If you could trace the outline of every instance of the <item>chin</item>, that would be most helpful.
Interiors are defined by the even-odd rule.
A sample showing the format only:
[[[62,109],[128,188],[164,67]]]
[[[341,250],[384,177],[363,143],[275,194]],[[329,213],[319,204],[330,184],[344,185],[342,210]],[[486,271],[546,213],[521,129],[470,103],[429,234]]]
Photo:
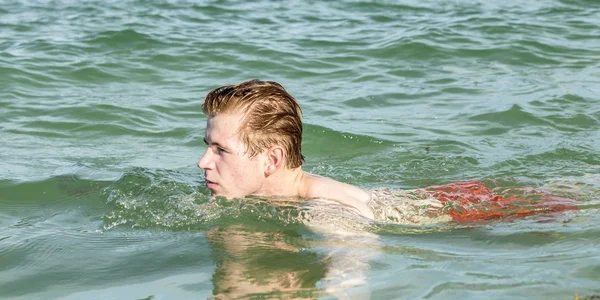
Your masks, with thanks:
[[[223,197],[229,199],[242,198],[246,197],[244,195],[240,195],[224,193],[215,192],[211,192],[211,195],[214,197]]]
[[[212,190],[211,191],[211,196],[214,197],[219,197],[232,198],[234,198],[229,195],[224,193]]]

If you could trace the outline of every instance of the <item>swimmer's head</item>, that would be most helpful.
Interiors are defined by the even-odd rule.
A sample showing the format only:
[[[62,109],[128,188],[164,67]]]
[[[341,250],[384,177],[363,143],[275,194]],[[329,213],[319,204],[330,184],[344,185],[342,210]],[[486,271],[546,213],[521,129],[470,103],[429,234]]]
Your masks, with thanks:
[[[202,105],[202,110],[209,118],[223,114],[232,115],[242,113],[242,119],[237,130],[240,141],[248,147],[248,154],[251,158],[274,145],[278,145],[284,148],[286,153],[285,165],[291,169],[302,165],[304,158],[301,153],[302,127],[301,110],[296,100],[278,83],[269,81],[251,80],[234,85],[224,86],[215,89],[208,93]]]

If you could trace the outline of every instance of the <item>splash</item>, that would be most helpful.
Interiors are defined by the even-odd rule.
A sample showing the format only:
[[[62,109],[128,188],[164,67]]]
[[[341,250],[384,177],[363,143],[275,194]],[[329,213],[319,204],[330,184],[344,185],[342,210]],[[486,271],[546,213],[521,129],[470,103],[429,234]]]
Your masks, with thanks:
[[[104,189],[102,194],[111,210],[102,217],[104,223],[101,230],[110,230],[114,228],[129,228],[146,229],[155,228],[173,231],[204,231],[214,227],[236,223],[261,223],[273,226],[304,226],[343,229],[351,231],[363,231],[370,226],[369,220],[360,216],[355,210],[326,199],[304,199],[284,197],[263,197],[251,196],[241,199],[226,199],[222,197],[212,197],[188,175],[166,170],[152,170],[141,168],[135,168],[126,173],[118,180]]]
[[[104,189],[102,193],[107,202],[113,209],[103,217],[103,230],[109,230],[115,227],[144,228],[162,228],[174,230],[193,230],[202,227],[206,220],[206,216],[197,214],[197,204],[207,201],[208,197],[197,191],[195,187],[196,183],[184,174],[165,170],[152,170],[141,168],[135,168],[126,173],[118,180]]]

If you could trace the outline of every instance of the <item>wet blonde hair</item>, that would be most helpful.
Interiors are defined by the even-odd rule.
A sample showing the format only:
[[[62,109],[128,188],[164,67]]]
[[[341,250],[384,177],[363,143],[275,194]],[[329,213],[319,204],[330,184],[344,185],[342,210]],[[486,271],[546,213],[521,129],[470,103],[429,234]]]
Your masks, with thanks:
[[[274,145],[278,145],[284,148],[286,153],[285,164],[288,168],[295,168],[301,166],[304,160],[301,150],[302,130],[301,109],[296,101],[279,83],[270,81],[261,81],[255,79],[234,85],[224,86],[214,89],[208,93],[202,105],[203,112],[210,117],[222,114],[230,114],[243,113],[243,118],[238,132],[240,141],[248,147],[248,153],[251,158]]]

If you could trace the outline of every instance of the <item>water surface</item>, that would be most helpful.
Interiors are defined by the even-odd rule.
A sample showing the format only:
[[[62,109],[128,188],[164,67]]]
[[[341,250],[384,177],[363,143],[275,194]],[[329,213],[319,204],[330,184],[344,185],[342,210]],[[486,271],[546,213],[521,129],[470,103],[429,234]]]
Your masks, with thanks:
[[[276,3],[260,0],[247,2],[219,1],[186,2],[92,1],[3,1],[0,7],[0,298],[10,299],[172,299],[205,298],[217,294],[242,295],[269,298],[348,296],[377,299],[570,299],[600,294],[600,155],[600,8],[594,0],[555,0],[536,3],[517,1],[357,1]],[[254,78],[281,82],[303,107],[305,170],[370,189],[406,190],[472,179],[494,179],[510,187],[534,187],[578,201],[579,211],[473,224],[441,224],[422,226],[365,223],[334,209],[318,220],[338,224],[352,235],[313,230],[296,220],[310,209],[310,204],[271,205],[259,200],[221,202],[211,210],[198,209],[209,202],[209,193],[195,164],[205,149],[202,141],[206,119],[199,110],[204,95],[213,88]]]

